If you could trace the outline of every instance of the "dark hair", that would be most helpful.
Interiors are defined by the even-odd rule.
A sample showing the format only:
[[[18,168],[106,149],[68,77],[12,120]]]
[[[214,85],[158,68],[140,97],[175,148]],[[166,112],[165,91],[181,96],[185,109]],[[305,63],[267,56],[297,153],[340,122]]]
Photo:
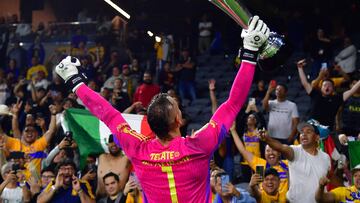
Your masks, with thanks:
[[[43,174],[45,172],[51,172],[55,174],[55,172],[54,168],[49,166],[50,167],[47,167],[41,170],[41,174]]]
[[[105,179],[109,177],[114,177],[114,178],[118,183],[120,180],[119,175],[116,174],[112,172],[108,172],[110,173],[105,174],[103,178],[103,182],[105,183]]]
[[[68,166],[69,165],[73,167],[75,172],[77,169],[77,168],[74,162],[73,161],[73,160],[66,158],[68,159],[65,159],[57,164],[56,169],[57,174],[58,172],[60,168],[60,167],[64,166]]]
[[[335,87],[335,84],[333,80],[331,79],[324,79],[321,84],[321,85],[325,82],[327,81],[331,83],[333,87],[334,85]]]
[[[166,93],[160,93],[153,97],[153,98],[147,110],[148,122],[151,129],[160,139],[165,139],[169,136],[168,135],[172,121],[170,120],[171,114],[172,109],[173,111],[173,104],[168,100],[170,99],[166,98],[170,96]]]
[[[288,92],[288,88],[286,84],[284,83],[279,83],[276,85],[281,86],[285,89],[286,92]]]
[[[279,178],[279,174],[276,169],[275,169],[271,167],[269,168],[268,168],[265,170],[264,177],[267,177],[269,175],[273,175]]]

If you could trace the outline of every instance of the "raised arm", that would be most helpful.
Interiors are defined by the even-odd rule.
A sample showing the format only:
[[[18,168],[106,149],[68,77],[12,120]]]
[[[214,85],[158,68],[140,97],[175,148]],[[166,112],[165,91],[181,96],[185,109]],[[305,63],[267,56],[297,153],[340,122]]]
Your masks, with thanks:
[[[12,119],[12,129],[14,138],[21,138],[21,132],[19,126],[19,122],[18,117],[20,109],[23,103],[18,100],[16,104],[15,104],[11,107]]]
[[[56,107],[54,105],[50,105],[49,108],[51,115],[51,117],[49,127],[47,131],[46,131],[44,135],[43,135],[48,143],[50,142],[53,136],[56,132],[57,129],[56,124]]]
[[[319,185],[317,190],[315,194],[315,198],[317,202],[330,203],[335,203],[335,198],[333,194],[334,193],[328,192],[324,192],[324,189],[326,185],[327,184],[331,181],[326,177],[321,177],[319,181]]]
[[[211,110],[213,114],[214,114],[216,110],[218,107],[218,105],[216,96],[215,87],[216,81],[215,79],[211,79],[208,81],[209,85],[209,92],[211,104]]]
[[[115,136],[115,142],[122,147],[129,156],[130,158],[129,151],[130,149],[135,150],[136,146],[135,145],[146,139],[146,137],[135,132],[130,127],[121,114],[106,101],[102,96],[95,92],[85,85],[86,77],[78,72],[77,66],[80,66],[80,61],[76,58],[68,56],[59,63],[56,67],[56,71],[58,75],[64,79],[66,84],[74,91],[91,113],[106,124]]]
[[[269,106],[269,102],[271,94],[275,89],[275,87],[274,87],[270,84],[269,83],[268,89],[264,98],[263,99],[262,103],[264,110],[268,112],[270,107]]]
[[[229,97],[217,110],[211,119],[222,127],[224,127],[227,132],[230,128],[237,114],[245,102],[246,99],[251,86],[255,70],[255,66],[257,61],[258,51],[261,46],[266,42],[269,35],[269,29],[266,25],[258,16],[254,16],[250,21],[249,26],[247,30],[243,30],[242,35],[243,39],[243,48],[241,51],[241,59],[242,61],[240,69],[237,74],[230,91]]]
[[[348,99],[359,89],[360,85],[360,80],[354,85],[353,85],[351,89],[344,92],[343,95],[343,100],[346,101]]]
[[[297,66],[299,75],[301,82],[307,93],[308,94],[310,94],[312,90],[313,89],[311,85],[308,81],[306,77],[305,73],[303,69],[306,64],[305,61],[305,59],[304,59],[297,62]]]
[[[273,149],[280,152],[284,157],[290,161],[294,160],[294,153],[293,149],[289,146],[285,144],[283,144],[276,140],[271,138],[265,131],[260,131],[260,133],[259,133],[262,140],[264,141]]]
[[[236,130],[236,124],[235,121],[230,129],[230,132],[233,138],[235,144],[238,150],[244,158],[248,163],[251,163],[253,160],[254,155],[251,152],[247,151],[244,145],[240,139],[238,134]]]

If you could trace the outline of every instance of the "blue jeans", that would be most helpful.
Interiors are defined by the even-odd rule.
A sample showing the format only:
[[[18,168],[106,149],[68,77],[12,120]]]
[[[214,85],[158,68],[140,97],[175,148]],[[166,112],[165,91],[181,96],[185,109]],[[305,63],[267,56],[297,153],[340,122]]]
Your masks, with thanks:
[[[185,96],[190,96],[190,100],[192,101],[196,100],[196,95],[195,82],[193,81],[185,81],[181,80],[183,81],[179,81],[179,92],[181,100],[183,100],[187,97]]]

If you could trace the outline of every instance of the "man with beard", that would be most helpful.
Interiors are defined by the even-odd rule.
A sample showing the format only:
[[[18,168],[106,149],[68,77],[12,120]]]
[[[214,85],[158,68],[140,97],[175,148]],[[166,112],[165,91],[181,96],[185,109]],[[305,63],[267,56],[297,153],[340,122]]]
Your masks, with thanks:
[[[57,165],[57,175],[55,181],[51,181],[38,197],[37,202],[40,203],[44,203],[48,202],[55,203],[59,202],[64,203],[62,202],[75,203],[95,203],[95,197],[91,191],[91,187],[87,181],[81,181],[75,176],[76,172],[76,167],[74,163],[70,160],[65,160]]]
[[[104,176],[110,172],[112,172],[118,175],[120,179],[120,186],[121,190],[125,188],[124,187],[128,179],[130,168],[130,162],[126,155],[123,154],[122,150],[118,147],[114,141],[113,135],[110,135],[108,145],[109,153],[105,153],[100,155],[99,158],[98,170],[97,171],[98,175],[98,179],[97,196],[104,196],[105,194],[105,188],[103,180]]]
[[[151,73],[147,71],[147,72],[144,73],[143,78],[143,84],[138,87],[134,95],[133,102],[135,102],[140,101],[145,108],[147,108],[151,101],[153,97],[159,93],[160,93],[160,88],[158,85],[154,84],[153,85],[152,77]]]
[[[181,137],[180,127],[182,126],[182,114],[176,101],[166,93],[156,95],[152,100],[147,110],[148,123],[157,138],[148,138],[132,129],[120,113],[98,94],[85,85],[85,78],[79,74],[78,68],[81,64],[78,59],[68,56],[59,63],[54,70],[61,76],[70,89],[75,92],[90,112],[106,124],[114,135],[114,142],[122,148],[134,166],[138,180],[143,190],[143,197],[145,202],[161,203],[190,202],[210,202],[209,166],[213,153],[225,137],[237,115],[244,103],[249,92],[254,74],[260,47],[267,41],[270,32],[268,26],[255,15],[250,21],[248,29],[243,31],[242,36],[244,45],[241,54],[242,63],[229,93],[229,97],[217,110],[206,125],[192,135],[185,138]]]
[[[311,109],[310,118],[314,119],[320,122],[320,124],[327,126],[332,130],[334,126],[335,121],[335,117],[338,111],[339,107],[355,93],[360,86],[360,81],[353,85],[351,89],[346,91],[342,94],[334,94],[334,83],[332,80],[328,79],[323,80],[320,91],[314,89],[311,85],[307,80],[305,73],[303,69],[306,64],[304,59],[300,61],[298,61],[297,66],[301,82],[308,95],[311,97],[312,103]]]
[[[269,136],[266,132],[262,131],[260,134],[261,139],[265,141],[270,147],[280,152],[285,158],[289,160],[289,181],[290,179],[289,190],[287,193],[287,199],[293,203],[316,203],[315,194],[320,178],[325,176],[328,174],[330,167],[330,157],[324,152],[318,149],[320,138],[318,126],[304,122],[298,125],[297,128],[300,133],[300,141],[301,145],[292,145],[290,146],[283,144]]]

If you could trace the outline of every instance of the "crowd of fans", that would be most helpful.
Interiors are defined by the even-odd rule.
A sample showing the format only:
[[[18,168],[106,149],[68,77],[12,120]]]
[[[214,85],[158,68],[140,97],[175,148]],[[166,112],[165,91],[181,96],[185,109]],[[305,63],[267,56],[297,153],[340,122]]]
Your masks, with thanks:
[[[144,60],[137,58],[138,54],[131,46],[139,37],[135,31],[129,34],[124,43],[123,33],[118,30],[121,20],[110,21],[104,17],[98,27],[94,46],[88,47],[88,35],[78,28],[72,37],[70,46],[57,48],[53,53],[48,53],[42,42],[46,35],[56,37],[61,35],[60,30],[50,27],[47,31],[42,23],[34,32],[28,27],[24,26],[13,16],[8,22],[19,24],[14,34],[10,29],[4,32],[1,51],[0,84],[0,111],[1,115],[0,158],[2,181],[0,187],[1,199],[6,202],[142,202],[142,191],[130,162],[111,136],[108,141],[109,153],[89,155],[85,169],[79,169],[79,155],[77,143],[61,126],[65,111],[70,108],[84,108],[74,93],[70,92],[65,88],[62,80],[54,73],[53,66],[67,55],[78,57],[82,65],[81,71],[88,77],[88,86],[106,99],[120,112],[144,115],[153,96],[161,92],[166,92],[177,100],[182,111],[184,107],[182,101],[189,100],[190,104],[197,99],[196,83],[195,78],[197,64],[192,50],[175,48],[173,36],[168,33],[160,34],[160,39],[153,43],[155,57]],[[231,129],[227,138],[215,153],[214,160],[211,164],[211,182],[213,202],[286,202],[286,198],[292,202],[310,202],[319,201],[340,202],[350,195],[355,200],[360,200],[360,166],[350,170],[346,145],[348,141],[360,139],[360,87],[358,68],[356,64],[357,50],[349,37],[340,36],[343,41],[343,46],[337,49],[333,42],[338,40],[328,38],[322,29],[318,29],[317,34],[308,53],[312,61],[299,60],[297,65],[300,82],[311,99],[309,118],[314,120],[308,123],[311,132],[305,132],[300,123],[297,104],[287,99],[288,88],[286,84],[272,81],[267,86],[265,80],[259,80],[256,89]],[[208,54],[213,36],[213,25],[205,14],[198,26],[198,47],[187,41],[187,47],[197,47],[198,53]],[[330,138],[335,142],[339,155],[335,157],[317,151],[320,140],[316,136],[320,137],[323,142]],[[209,89],[213,112],[217,109],[216,92],[216,81],[209,78]],[[18,39],[29,34],[35,35],[34,42],[27,50],[22,47]],[[189,118],[184,116],[182,135],[186,135]],[[307,62],[312,65],[309,77],[304,71]],[[14,46],[7,50],[9,39],[13,40]],[[308,165],[317,166],[316,172],[310,170]],[[227,174],[230,181],[226,184],[222,184]],[[79,19],[87,19],[83,11]],[[323,191],[326,184],[328,191],[335,189],[328,193]],[[299,174],[288,173],[291,168]],[[349,195],[343,187],[351,188]],[[248,183],[249,187],[245,187],[239,183]],[[5,23],[5,19],[0,19],[0,23]],[[327,134],[321,133],[324,127]],[[241,160],[237,159],[241,154]],[[330,175],[326,177],[328,170]]]

